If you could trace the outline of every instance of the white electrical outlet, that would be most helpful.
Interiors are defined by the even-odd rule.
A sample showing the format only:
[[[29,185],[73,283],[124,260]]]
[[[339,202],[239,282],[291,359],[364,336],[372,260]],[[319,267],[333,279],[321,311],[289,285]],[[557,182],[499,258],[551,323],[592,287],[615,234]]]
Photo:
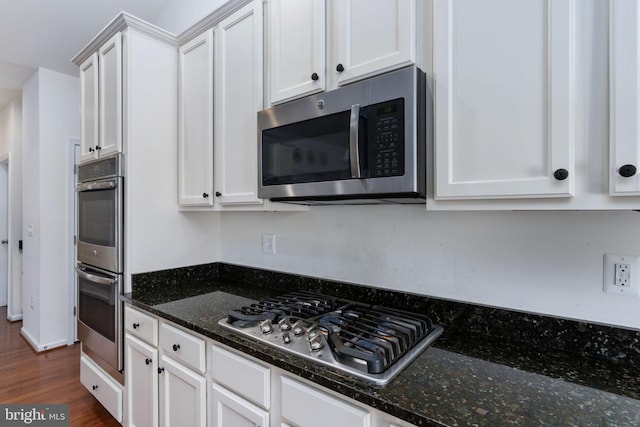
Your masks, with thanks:
[[[616,263],[614,266],[614,273],[615,285],[623,287],[629,287],[631,284],[631,265],[626,263]]]
[[[603,277],[603,291],[607,293],[637,297],[640,297],[640,256],[628,255],[604,254]]]
[[[262,253],[265,254],[275,255],[276,253],[276,238],[275,234],[262,234]]]

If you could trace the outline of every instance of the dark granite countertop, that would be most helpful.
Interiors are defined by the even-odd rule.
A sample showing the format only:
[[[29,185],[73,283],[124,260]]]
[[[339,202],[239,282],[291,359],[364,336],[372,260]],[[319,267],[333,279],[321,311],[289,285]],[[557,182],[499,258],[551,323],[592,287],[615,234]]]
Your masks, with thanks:
[[[640,426],[640,380],[637,367],[640,359],[640,332],[474,306],[388,291],[221,264],[134,275],[132,293],[124,296],[124,301],[299,376],[418,426],[497,426],[510,425],[535,426]],[[365,293],[373,304],[380,302],[428,312],[446,328],[443,335],[385,387],[372,386],[348,375],[236,335],[217,324],[229,310],[266,297],[302,288],[361,300]],[[496,334],[495,327],[507,328],[507,333]],[[530,325],[535,325],[537,333],[525,332]]]

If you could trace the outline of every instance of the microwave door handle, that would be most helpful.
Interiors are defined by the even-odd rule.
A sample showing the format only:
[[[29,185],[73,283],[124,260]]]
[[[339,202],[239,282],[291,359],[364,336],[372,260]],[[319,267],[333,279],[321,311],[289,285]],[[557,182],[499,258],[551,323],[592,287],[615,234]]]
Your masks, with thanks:
[[[103,277],[91,274],[84,271],[76,267],[75,269],[78,274],[78,276],[86,280],[90,281],[94,283],[105,285],[113,285],[116,283],[116,279]]]
[[[350,166],[352,178],[362,178],[360,165],[359,146],[359,122],[360,104],[355,104],[351,106],[350,121],[349,147],[350,155]]]
[[[83,191],[102,190],[109,189],[113,189],[117,187],[117,180],[109,180],[109,181],[90,183],[78,184],[75,190],[79,192]]]

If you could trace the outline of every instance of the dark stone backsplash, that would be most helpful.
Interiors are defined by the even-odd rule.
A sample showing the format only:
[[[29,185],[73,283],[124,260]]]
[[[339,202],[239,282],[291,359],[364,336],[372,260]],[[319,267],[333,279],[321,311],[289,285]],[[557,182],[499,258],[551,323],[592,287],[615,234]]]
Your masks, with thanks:
[[[285,292],[303,290],[331,295],[354,301],[383,305],[427,314],[436,322],[453,332],[472,333],[526,344],[540,348],[548,348],[620,363],[640,364],[640,331],[545,316],[438,299],[424,296],[353,284],[223,263],[214,263],[150,273],[135,274],[133,278],[133,295],[143,295],[147,298],[162,294],[164,298],[170,298],[172,294],[184,297],[202,293],[202,287],[214,281],[243,283]]]

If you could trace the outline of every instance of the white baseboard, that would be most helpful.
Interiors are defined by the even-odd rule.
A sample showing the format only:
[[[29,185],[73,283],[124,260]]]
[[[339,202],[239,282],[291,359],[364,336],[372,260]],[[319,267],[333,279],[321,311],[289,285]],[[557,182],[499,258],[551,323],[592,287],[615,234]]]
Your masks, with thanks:
[[[53,349],[59,347],[66,346],[68,341],[64,340],[60,340],[45,344],[41,344],[23,327],[20,331],[21,335],[25,338],[29,345],[38,353]]]
[[[23,315],[22,313],[16,314],[9,314],[8,312],[7,317],[7,319],[12,322],[18,321],[23,319]]]

